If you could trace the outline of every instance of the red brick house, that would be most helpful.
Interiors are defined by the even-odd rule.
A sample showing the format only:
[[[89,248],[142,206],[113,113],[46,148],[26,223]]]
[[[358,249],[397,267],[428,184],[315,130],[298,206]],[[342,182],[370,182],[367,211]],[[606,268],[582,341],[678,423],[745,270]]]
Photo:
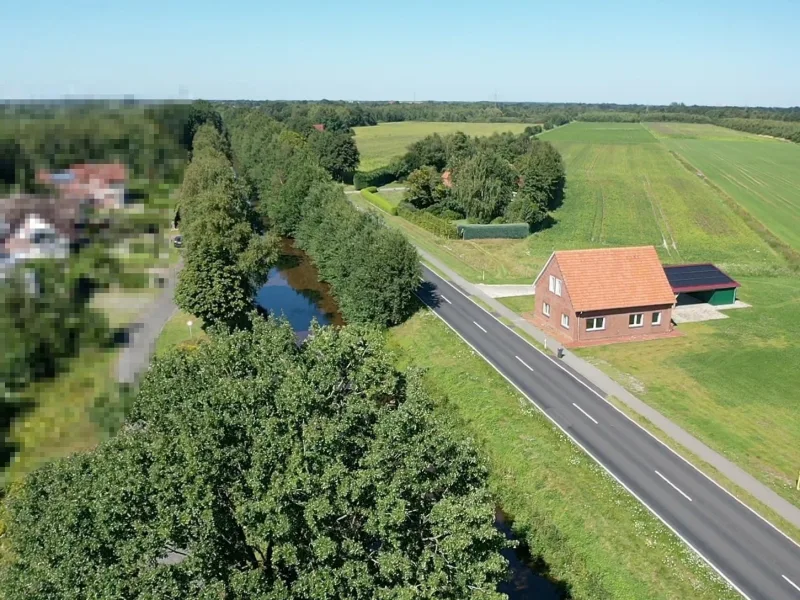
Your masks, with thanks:
[[[535,294],[535,310],[532,320],[535,325],[568,347],[584,346],[625,341],[643,340],[677,336],[671,319],[676,297],[653,246],[586,250],[558,251],[553,253],[534,282]]]

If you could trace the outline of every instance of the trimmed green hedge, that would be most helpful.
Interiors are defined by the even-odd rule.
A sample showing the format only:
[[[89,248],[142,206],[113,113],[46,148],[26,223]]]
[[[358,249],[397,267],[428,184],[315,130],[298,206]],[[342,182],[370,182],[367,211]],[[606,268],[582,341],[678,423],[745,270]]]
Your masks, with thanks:
[[[369,171],[357,171],[354,175],[353,180],[353,184],[356,190],[361,190],[368,187],[373,186],[379,187],[397,180],[397,174],[393,168],[387,167],[382,167]]]
[[[525,238],[530,234],[530,229],[528,223],[514,223],[510,224],[462,224],[457,227],[459,236],[465,239],[483,239],[492,238],[521,239]]]
[[[368,201],[380,209],[392,215],[397,215],[397,208],[380,195],[375,192],[376,188],[374,186],[366,189],[361,189],[361,195]]]
[[[458,231],[455,225],[449,221],[436,216],[429,212],[419,211],[413,211],[403,207],[398,207],[397,214],[401,217],[429,231],[434,234],[444,238],[453,239],[458,239],[459,235]]]

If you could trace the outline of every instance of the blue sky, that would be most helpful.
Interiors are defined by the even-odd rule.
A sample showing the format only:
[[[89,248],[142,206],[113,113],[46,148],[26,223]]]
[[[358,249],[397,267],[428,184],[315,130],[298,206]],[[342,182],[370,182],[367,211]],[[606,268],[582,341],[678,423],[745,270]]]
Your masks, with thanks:
[[[321,1],[227,0],[139,0],[135,2],[97,1],[9,0],[0,12],[0,98],[54,98],[68,95],[173,98],[476,100],[541,101],[731,104],[783,106],[800,105],[800,0],[676,0],[672,1],[570,0],[542,2],[537,0],[383,1],[337,0]]]

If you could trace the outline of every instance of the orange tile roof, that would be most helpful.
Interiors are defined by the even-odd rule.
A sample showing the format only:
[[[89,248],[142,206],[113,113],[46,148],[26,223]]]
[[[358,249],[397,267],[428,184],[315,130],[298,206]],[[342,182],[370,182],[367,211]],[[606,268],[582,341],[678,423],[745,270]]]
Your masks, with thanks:
[[[654,246],[558,251],[553,255],[563,275],[566,289],[575,312],[675,304],[675,296]]]

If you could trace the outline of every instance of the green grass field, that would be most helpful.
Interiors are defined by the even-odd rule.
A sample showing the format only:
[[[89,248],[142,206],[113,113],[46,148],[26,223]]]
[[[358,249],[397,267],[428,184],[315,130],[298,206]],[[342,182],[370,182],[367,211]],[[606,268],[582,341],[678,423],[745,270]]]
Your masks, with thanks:
[[[404,154],[409,145],[433,133],[450,134],[459,131],[472,136],[486,136],[496,132],[508,132],[521,133],[528,124],[514,123],[470,123],[406,121],[394,123],[382,123],[376,126],[358,127],[354,128],[356,141],[361,157],[359,170],[370,170],[387,165],[394,159]]]
[[[499,375],[427,309],[389,332],[390,347],[397,354],[401,368],[411,364],[426,368],[425,382],[437,400],[437,409],[453,414],[464,431],[477,442],[489,462],[491,487],[502,508],[513,517],[519,537],[524,538],[535,557],[540,557],[549,567],[551,576],[570,585],[573,598],[723,599],[736,597],[693,553],[536,410]]]
[[[433,253],[467,279],[489,283],[518,283],[532,281],[552,251],[558,249],[650,244],[656,246],[665,263],[712,261],[736,274],[770,272],[786,266],[785,258],[774,251],[704,180],[691,172],[674,157],[661,139],[639,124],[591,123],[574,123],[542,134],[542,138],[552,142],[563,154],[567,171],[567,186],[563,205],[553,213],[555,225],[524,240],[442,240],[401,220],[393,223],[428,251]],[[384,127],[421,126],[417,123],[400,123]],[[382,125],[372,129],[371,135],[379,137]]]
[[[709,125],[670,124],[654,123],[647,126],[660,139],[664,146],[680,155],[713,183],[723,190],[770,230],[773,234],[796,250],[800,252],[800,145],[755,135],[737,132]]]

